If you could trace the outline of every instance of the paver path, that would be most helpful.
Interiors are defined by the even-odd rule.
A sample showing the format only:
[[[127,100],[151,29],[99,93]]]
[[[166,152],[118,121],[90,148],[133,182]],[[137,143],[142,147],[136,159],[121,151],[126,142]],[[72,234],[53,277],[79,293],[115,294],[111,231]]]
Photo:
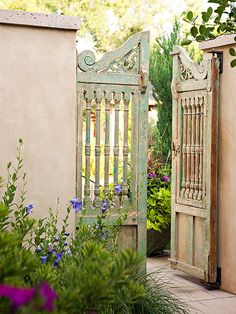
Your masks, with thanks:
[[[199,280],[189,276],[179,271],[170,269],[170,266],[168,261],[168,257],[153,257],[147,259],[147,267],[149,272],[153,273],[167,283],[168,290],[176,295],[187,303],[190,307],[190,314],[199,314],[203,313],[206,314],[236,314],[236,295],[231,294],[221,290],[208,290],[204,285],[200,284]]]

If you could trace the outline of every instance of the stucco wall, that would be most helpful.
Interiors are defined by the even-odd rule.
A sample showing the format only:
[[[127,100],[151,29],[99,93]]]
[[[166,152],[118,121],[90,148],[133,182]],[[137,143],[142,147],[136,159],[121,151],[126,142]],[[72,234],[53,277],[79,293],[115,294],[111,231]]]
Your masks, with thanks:
[[[65,216],[67,203],[70,198],[75,196],[76,156],[76,30],[66,30],[54,28],[36,27],[0,24],[0,67],[1,71],[0,80],[0,146],[1,150],[0,159],[0,175],[6,176],[5,166],[9,160],[15,160],[17,142],[20,137],[24,140],[23,152],[24,162],[24,169],[27,173],[27,203],[34,203],[33,215],[37,217],[47,216],[49,207],[56,208],[58,196],[60,198],[59,213],[59,219]],[[69,230],[74,231],[75,217],[71,214]]]
[[[223,51],[224,56],[223,67],[223,72],[220,76],[220,93],[219,116],[219,164],[218,187],[218,255],[219,265],[221,268],[221,288],[230,292],[236,293],[236,240],[235,236],[236,232],[236,103],[235,99],[236,87],[236,68],[230,68],[230,62],[233,58],[229,54],[229,48],[233,46],[236,50],[236,43],[233,43],[233,34],[231,42],[228,36],[224,38],[219,38],[215,45],[211,42],[211,47],[205,43],[205,53],[211,49]]]

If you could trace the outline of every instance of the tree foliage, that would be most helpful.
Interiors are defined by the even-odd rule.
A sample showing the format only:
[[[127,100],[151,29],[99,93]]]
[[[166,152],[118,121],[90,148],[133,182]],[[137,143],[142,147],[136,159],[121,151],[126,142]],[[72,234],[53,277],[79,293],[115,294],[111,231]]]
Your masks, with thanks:
[[[208,0],[208,3],[215,5],[215,8],[209,6],[206,11],[201,12],[200,17],[192,12],[194,11],[188,11],[184,19],[187,22],[191,24],[190,32],[193,38],[198,41],[202,41],[215,38],[220,35],[225,34],[236,33],[236,0]],[[234,48],[230,48],[229,52],[231,56],[236,57],[236,52]],[[189,45],[192,41],[191,37],[185,41],[181,44]],[[231,60],[231,66],[234,67],[236,66],[236,59]],[[235,40],[236,42],[236,35]]]
[[[171,54],[174,45],[178,45],[180,42],[180,26],[177,20],[174,24],[172,31],[170,35],[158,37],[151,51],[150,66],[150,78],[153,88],[153,95],[157,103],[158,116],[157,129],[157,138],[156,149],[161,156],[167,157],[170,151],[171,144],[172,130],[172,96],[171,92],[172,70],[172,62],[173,62]]]
[[[26,11],[52,13],[58,13],[73,16],[79,16],[81,19],[81,26],[80,35],[84,37],[87,35],[91,35],[95,43],[95,47],[103,51],[111,50],[119,46],[126,39],[131,35],[144,29],[153,24],[153,20],[156,14],[160,14],[166,10],[166,5],[160,0],[150,0],[146,1],[140,0],[129,0],[131,1],[121,0],[117,1],[111,0],[64,0],[66,1],[58,0],[0,0],[0,8],[5,9],[22,10]]]

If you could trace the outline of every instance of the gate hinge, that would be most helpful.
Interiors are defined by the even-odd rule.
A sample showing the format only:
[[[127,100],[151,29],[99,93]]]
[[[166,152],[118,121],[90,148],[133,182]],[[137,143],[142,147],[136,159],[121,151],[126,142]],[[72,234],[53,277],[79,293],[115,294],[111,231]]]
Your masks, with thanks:
[[[141,93],[144,94],[146,93],[147,88],[149,84],[149,77],[148,72],[145,68],[141,68]]]
[[[223,51],[213,51],[215,50],[207,52],[210,53],[214,56],[216,55],[219,60],[219,72],[220,74],[223,73]]]

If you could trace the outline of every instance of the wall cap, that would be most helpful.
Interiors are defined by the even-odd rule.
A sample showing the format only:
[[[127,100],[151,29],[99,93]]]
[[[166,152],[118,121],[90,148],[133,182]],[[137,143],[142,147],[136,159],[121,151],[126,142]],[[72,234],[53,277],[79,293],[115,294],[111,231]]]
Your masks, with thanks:
[[[199,45],[200,49],[204,50],[206,49],[218,47],[224,46],[231,45],[236,43],[234,39],[234,38],[236,35],[236,34],[229,34],[225,35],[221,35],[217,37],[214,39],[209,40],[201,42]]]
[[[0,24],[22,25],[26,26],[37,27],[54,28],[72,30],[80,30],[80,18],[78,17],[67,16],[56,14],[52,14],[36,13],[23,11],[9,10],[0,10]]]

